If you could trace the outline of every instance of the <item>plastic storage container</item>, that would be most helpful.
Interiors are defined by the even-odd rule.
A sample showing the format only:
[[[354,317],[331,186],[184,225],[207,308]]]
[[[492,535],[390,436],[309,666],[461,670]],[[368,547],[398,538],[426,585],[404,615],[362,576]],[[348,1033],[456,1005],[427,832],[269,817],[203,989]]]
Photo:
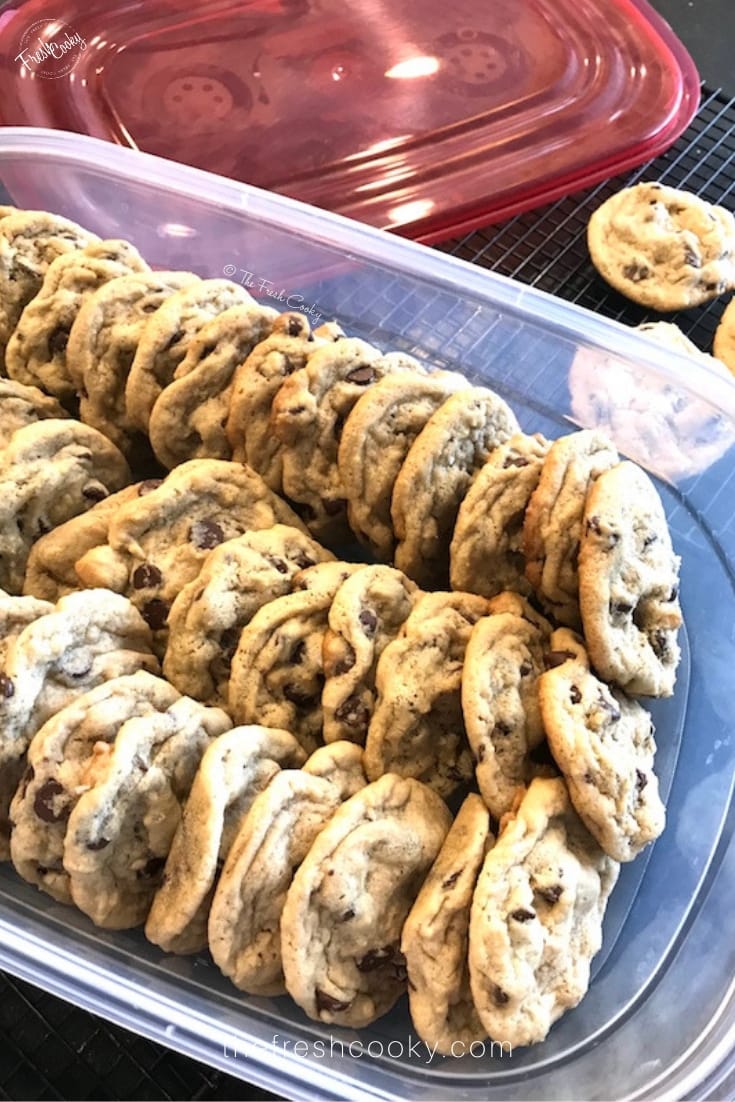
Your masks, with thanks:
[[[75,911],[56,904],[19,879],[8,865],[0,868],[0,966],[108,1018],[241,1077],[293,1097],[470,1100],[653,1097],[717,1097],[717,1086],[733,1067],[735,1034],[735,839],[732,672],[735,667],[735,384],[610,321],[416,244],[273,195],[88,138],[31,129],[0,130],[0,179],[18,204],[42,206],[79,220],[101,235],[125,233],[153,264],[243,280],[257,296],[325,318],[338,317],[349,333],[367,337],[385,349],[406,349],[437,366],[458,368],[494,387],[511,402],[525,431],[559,435],[580,421],[610,426],[622,449],[663,476],[659,481],[677,551],[682,556],[683,658],[675,697],[651,705],[658,731],[658,771],[668,806],[667,831],[642,857],[624,867],[606,915],[604,941],[588,996],[555,1026],[545,1044],[507,1054],[485,1050],[458,1060],[430,1058],[412,1030],[404,1002],[368,1031],[332,1030],[308,1021],[288,999],[248,998],[229,985],[207,957],[178,958],[160,953],[137,932],[101,932]]]
[[[691,59],[665,22],[642,0],[405,0],[396,6],[375,0],[349,4],[341,0],[145,0],[28,0],[16,3],[0,24],[0,123],[68,129],[132,146],[294,197],[424,241],[445,238],[555,198],[648,160],[672,143],[691,120],[699,99],[699,82]]]

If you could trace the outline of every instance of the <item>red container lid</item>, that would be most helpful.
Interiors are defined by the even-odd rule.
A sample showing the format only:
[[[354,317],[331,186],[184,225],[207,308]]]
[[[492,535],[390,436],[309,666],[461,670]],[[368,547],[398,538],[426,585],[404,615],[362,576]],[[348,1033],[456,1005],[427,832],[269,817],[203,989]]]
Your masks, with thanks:
[[[427,242],[502,219],[643,162],[670,145],[691,120],[699,100],[699,81],[692,61],[669,27],[643,0],[404,0],[400,5],[381,0],[210,0],[53,0],[31,0],[0,16],[0,121],[7,125],[37,125],[91,134],[264,187]]]

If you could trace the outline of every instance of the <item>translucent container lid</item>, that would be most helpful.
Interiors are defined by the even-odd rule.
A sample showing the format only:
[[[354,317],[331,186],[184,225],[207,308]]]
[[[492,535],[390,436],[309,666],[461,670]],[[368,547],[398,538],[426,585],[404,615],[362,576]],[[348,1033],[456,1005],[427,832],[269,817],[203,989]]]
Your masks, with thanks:
[[[382,0],[200,0],[90,0],[27,0],[6,16],[0,30],[0,123],[52,127],[108,139],[304,200],[318,206],[425,241],[449,236],[532,207],[646,161],[672,143],[691,120],[699,99],[699,81],[691,59],[665,22],[642,0],[411,0],[391,5]]]
[[[18,204],[42,206],[78,220],[102,236],[127,235],[153,265],[237,279],[265,302],[341,321],[346,331],[489,384],[511,402],[523,430],[556,437],[578,425],[604,425],[624,452],[655,473],[682,566],[683,656],[675,696],[650,704],[657,730],[657,768],[669,820],[663,835],[636,860],[624,866],[610,903],[588,995],[553,1027],[545,1043],[509,1053],[485,1046],[459,1059],[432,1057],[411,1027],[405,1000],[370,1029],[355,1031],[311,1023],[290,1000],[247,997],[222,977],[207,955],[180,959],[160,952],[137,931],[113,933],[96,929],[80,914],[45,897],[6,866],[0,867],[0,967],[171,1047],[291,1098],[457,1100],[467,1102],[632,1098],[721,1098],[723,1079],[735,1069],[735,802],[735,712],[731,701],[735,649],[735,382],[616,323],[425,247],[276,195],[84,137],[29,128],[0,131],[0,180]]]

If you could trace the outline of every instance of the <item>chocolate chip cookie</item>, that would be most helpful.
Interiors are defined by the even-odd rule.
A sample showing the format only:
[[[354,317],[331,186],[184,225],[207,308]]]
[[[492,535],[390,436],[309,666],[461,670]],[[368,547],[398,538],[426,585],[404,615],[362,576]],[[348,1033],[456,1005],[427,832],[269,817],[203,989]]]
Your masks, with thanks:
[[[77,561],[75,570],[85,586],[102,586],[127,595],[140,610],[153,631],[159,653],[164,654],[167,634],[167,617],[174,598],[186,583],[196,577],[208,553],[220,544],[252,529],[267,528],[278,522],[303,529],[302,524],[292,511],[268,489],[257,474],[239,464],[216,460],[192,460],[175,469],[160,486],[144,496],[126,503],[111,520],[107,544],[88,551]]]
[[[0,223],[0,363],[3,362],[6,347],[25,307],[40,290],[48,267],[59,255],[84,248],[100,239],[75,223],[51,213],[38,211],[18,211],[4,217]]]
[[[611,689],[591,672],[586,657],[569,645],[569,629],[560,629],[552,635],[551,645],[554,664],[539,679],[539,697],[541,712],[551,751],[567,782],[570,798],[578,814],[606,854],[618,861],[629,861],[664,831],[665,809],[660,798],[653,763],[655,753],[654,728],[650,715],[643,707],[620,691]]]
[[[425,588],[440,588],[447,584],[449,576],[449,546],[459,507],[469,487],[472,476],[485,462],[493,449],[520,430],[515,417],[505,402],[491,390],[481,387],[472,387],[450,396],[430,418],[411,446],[395,482],[391,509],[393,526],[398,542],[394,564]]]
[[[187,797],[203,753],[216,737],[232,726],[225,711],[209,708],[182,696],[165,711],[128,719],[104,754],[99,754],[89,785],[70,812],[64,843],[63,861],[73,902],[97,925],[108,929],[126,929],[143,924],[162,876],[164,865]]]
[[[368,1025],[390,1009],[406,989],[406,965],[399,946],[403,925],[422,883],[437,856],[451,824],[451,816],[437,793],[415,780],[388,775],[367,786],[340,806],[316,839],[294,878],[286,898],[281,924],[282,960],[287,991],[312,1020],[358,1028]]]
[[[309,753],[323,742],[322,690],[324,682],[323,661],[323,643],[328,624],[328,613],[334,596],[341,585],[361,565],[339,562],[327,562],[307,569],[295,579],[308,587],[277,598],[260,608],[243,630],[231,666],[229,697],[229,710],[238,723],[260,722],[289,730]]]
[[[347,499],[348,518],[352,533],[382,561],[393,561],[395,541],[391,517],[391,502],[395,481],[412,444],[429,419],[449,396],[470,386],[463,376],[450,372],[436,372],[433,376],[409,370],[381,378],[361,396],[346,420],[339,445],[338,464],[341,482]]]
[[[234,373],[257,344],[268,336],[278,315],[274,309],[255,304],[231,307],[204,324],[190,344],[186,355],[176,369],[173,380],[160,394],[152,410],[149,425],[149,434],[154,452],[161,463],[169,469],[189,459],[202,458],[231,459],[232,449],[225,432],[225,425],[229,412]]]
[[[486,855],[472,902],[469,937],[470,987],[483,1028],[497,1042],[514,1048],[543,1041],[553,1023],[567,1010],[577,1005],[588,989],[590,962],[601,946],[603,918],[608,898],[617,878],[619,865],[604,854],[574,812],[563,779],[534,779],[516,810],[505,819],[495,845]]]
[[[576,628],[580,625],[579,602],[578,558],[585,501],[590,487],[603,471],[607,470],[620,460],[616,450],[606,437],[596,431],[584,430],[562,437],[554,442],[546,455],[539,480],[526,508],[523,531],[523,550],[526,562],[526,576],[546,607],[560,623]]]
[[[226,432],[234,460],[247,463],[259,472],[269,486],[277,492],[282,492],[282,447],[272,430],[271,417],[273,400],[287,377],[304,367],[309,356],[322,343],[311,330],[308,319],[298,313],[283,313],[274,323],[273,332],[256,346],[234,374]]]
[[[377,698],[365,746],[365,769],[371,781],[388,772],[422,780],[443,796],[448,796],[473,778],[473,763],[463,721],[461,702],[461,680],[465,651],[473,626],[487,611],[487,600],[468,594],[431,593],[419,599],[398,637],[385,648],[378,664],[376,675]]]
[[[476,762],[475,773],[483,799],[495,818],[499,819],[511,809],[518,788],[527,785],[533,773],[532,752],[545,738],[538,698],[538,681],[544,669],[544,655],[548,647],[550,626],[544,631],[526,619],[512,613],[497,613],[480,619],[473,629],[467,644],[462,677],[462,709],[468,738]]]
[[[636,695],[672,696],[680,654],[677,637],[682,618],[679,597],[679,558],[674,553],[662,503],[650,478],[635,464],[625,461],[603,474],[589,493],[584,513],[580,554],[580,601],[585,638],[593,666],[601,676]]]
[[[33,543],[52,529],[88,509],[130,481],[130,471],[124,458],[115,446],[94,429],[72,420],[47,419],[25,426],[14,433],[10,442],[0,454],[0,585],[9,592],[21,594],[27,559]]]
[[[287,732],[259,726],[235,728],[219,736],[205,751],[195,777],[168,855],[161,884],[156,893],[146,923],[145,932],[148,939],[166,951],[182,954],[198,952],[208,947],[207,924],[217,879],[243,822],[254,801],[280,769],[293,769],[304,763],[305,755],[294,738]]]
[[[0,378],[0,449],[6,447],[15,431],[26,426],[45,419],[63,419],[70,416],[56,399],[45,394],[35,386],[28,386],[6,378]]]
[[[56,527],[33,544],[27,561],[23,589],[24,594],[56,602],[60,597],[84,587],[75,569],[75,562],[93,548],[107,544],[110,522],[125,503],[149,492],[160,484],[161,480],[154,479],[125,487],[94,505],[87,511]]]
[[[253,299],[242,286],[220,278],[200,281],[173,294],[151,315],[141,335],[126,383],[125,398],[127,412],[133,425],[146,434],[148,429],[151,412],[162,390],[173,380],[176,370],[187,354],[190,343],[207,321],[233,306],[253,304]]]
[[[359,748],[352,744],[336,743],[315,752],[320,760],[314,775],[308,760],[302,771],[286,770],[278,773],[256,799],[241,826],[227,857],[211,908],[208,928],[210,951],[219,968],[239,989],[258,995],[280,995],[286,992],[282,970],[280,925],[285,899],[297,869],[339,805],[366,785]]]
[[[429,1047],[444,1055],[464,1055],[473,1043],[483,1041],[486,1034],[475,1009],[470,989],[468,961],[468,937],[470,909],[478,875],[487,849],[492,846],[494,839],[490,832],[488,811],[479,795],[469,794],[463,802],[403,927],[401,947],[406,963],[411,1020],[418,1034]]]
[[[543,463],[551,444],[541,436],[518,434],[494,450],[474,478],[465,498],[460,505],[450,549],[450,579],[452,588],[491,597],[505,590],[515,590],[528,596],[533,590],[524,573],[525,563],[522,547],[523,526],[527,505],[538,484]]]
[[[48,267],[41,287],[33,299],[25,306],[6,348],[6,365],[9,376],[28,385],[36,385],[59,399],[69,401],[75,397],[76,387],[67,366],[68,343],[71,330],[83,304],[96,290],[121,276],[136,272],[149,272],[149,267],[132,245],[122,239],[89,243],[85,248],[58,256]]]
[[[80,395],[80,415],[84,421],[99,429],[127,454],[140,449],[145,439],[128,415],[125,400],[125,391],[130,370],[148,321],[171,295],[201,282],[193,273],[160,271],[123,276],[106,285],[87,297],[72,327],[67,348],[67,369]]]
[[[397,369],[396,361],[384,358],[376,348],[359,339],[344,338],[314,351],[304,368],[290,375],[283,383],[273,401],[272,420],[274,432],[282,444],[283,488],[287,497],[297,503],[311,531],[319,538],[327,542],[346,538],[348,531],[346,501],[337,463],[339,439],[344,422],[365,390],[383,376]]]
[[[80,695],[106,680],[142,669],[158,672],[158,664],[151,651],[151,635],[141,617],[128,601],[115,594],[98,590],[72,594],[60,600],[53,611],[29,623],[10,644],[2,673],[2,695],[0,699],[0,775],[3,779],[3,804],[0,808],[0,821],[5,821],[12,792],[9,778],[18,779],[23,772],[27,748],[32,737],[47,719]]]
[[[663,312],[688,309],[706,302],[735,287],[735,216],[723,207],[714,205],[691,193],[652,182],[643,182],[615,193],[594,212],[588,224],[588,244],[593,263],[605,280],[625,296],[641,305]]]
[[[716,357],[727,366],[730,372],[735,373],[735,298],[727,306],[720,319],[714,338],[713,352]]]
[[[11,838],[11,858],[16,869],[22,877],[62,903],[72,903],[68,876],[63,866],[63,848],[69,816],[80,796],[94,782],[99,762],[106,761],[118,731],[132,717],[153,715],[167,710],[180,695],[163,679],[144,671],[110,679],[78,697],[45,721],[29,745],[27,770],[10,809],[13,826]]]
[[[372,565],[359,570],[344,582],[336,593],[328,615],[329,626],[324,638],[323,653],[325,682],[322,694],[324,741],[330,743],[343,739],[364,745],[376,698],[375,681],[377,663],[384,649],[396,636],[410,613],[417,595],[417,587],[404,575],[390,566]]]
[[[231,664],[242,630],[263,605],[290,592],[294,577],[309,566],[332,560],[332,554],[297,529],[282,524],[257,531],[252,531],[215,547],[206,558],[199,575],[181,589],[172,604],[168,619],[169,634],[163,666],[165,676],[183,692],[205,702],[227,707]]]
[[[8,694],[12,697],[14,690],[12,683],[6,679],[5,670],[7,658],[11,645],[26,626],[53,610],[53,605],[48,602],[35,599],[31,597],[14,597],[0,592],[0,700],[7,699]],[[7,764],[0,772],[0,862],[9,858],[8,840],[10,836],[11,825],[8,815],[8,808],[20,776],[21,762]]]

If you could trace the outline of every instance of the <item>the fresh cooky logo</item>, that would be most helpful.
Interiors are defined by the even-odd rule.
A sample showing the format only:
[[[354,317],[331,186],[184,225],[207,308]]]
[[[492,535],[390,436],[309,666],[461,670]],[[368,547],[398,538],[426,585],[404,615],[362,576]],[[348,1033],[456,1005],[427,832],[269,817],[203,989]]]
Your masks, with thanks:
[[[36,77],[44,79],[55,79],[65,76],[73,69],[87,45],[85,39],[68,24],[62,21],[45,19],[35,22],[26,29],[19,44],[19,51],[14,60],[20,62],[26,72],[32,73]]]

